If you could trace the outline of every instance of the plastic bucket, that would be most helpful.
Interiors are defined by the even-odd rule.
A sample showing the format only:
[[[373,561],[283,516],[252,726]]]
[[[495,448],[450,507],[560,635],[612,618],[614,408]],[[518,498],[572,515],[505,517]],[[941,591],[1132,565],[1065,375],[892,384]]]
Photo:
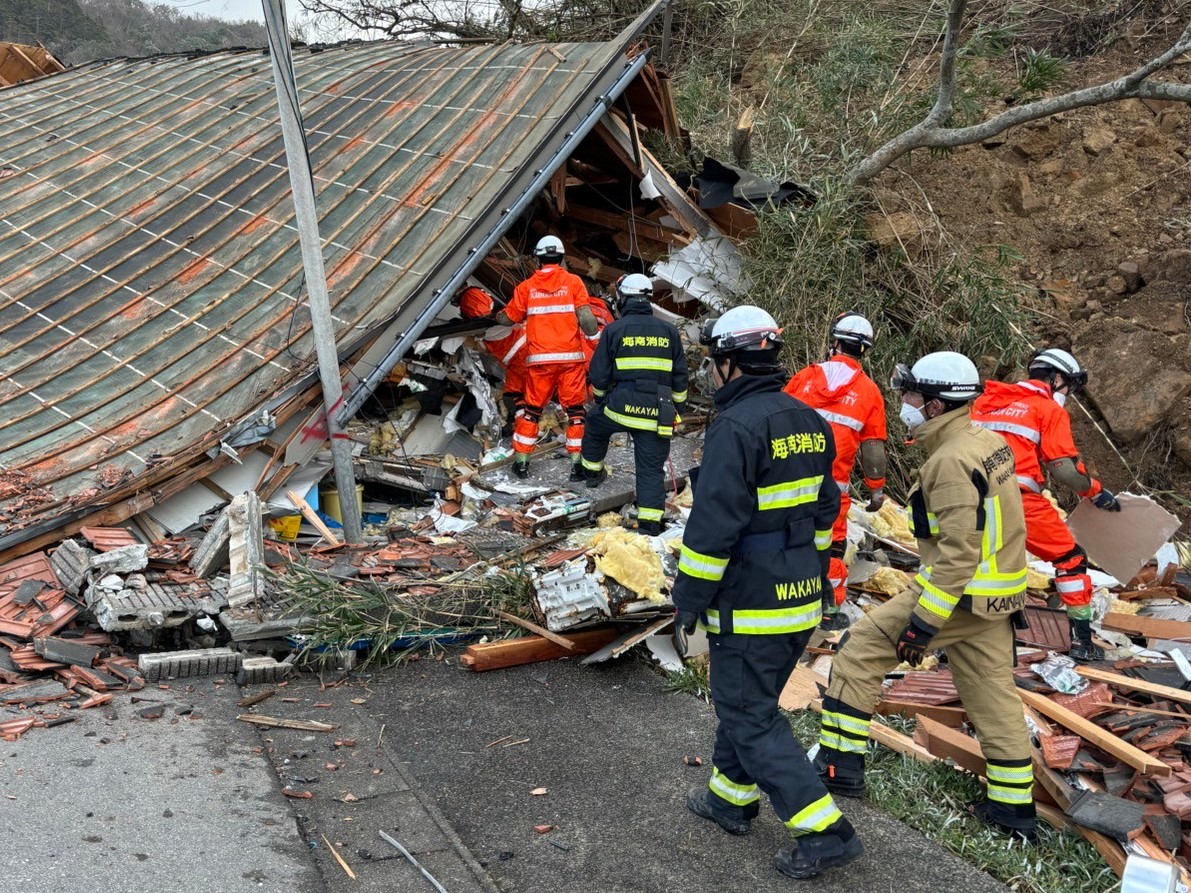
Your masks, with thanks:
[[[343,520],[339,496],[337,489],[326,489],[320,491],[320,499],[323,513],[342,524]],[[356,496],[357,508],[363,505],[363,485],[356,485]]]
[[[269,524],[276,533],[279,539],[283,541],[292,542],[296,540],[303,517],[299,514],[294,514],[267,519]]]

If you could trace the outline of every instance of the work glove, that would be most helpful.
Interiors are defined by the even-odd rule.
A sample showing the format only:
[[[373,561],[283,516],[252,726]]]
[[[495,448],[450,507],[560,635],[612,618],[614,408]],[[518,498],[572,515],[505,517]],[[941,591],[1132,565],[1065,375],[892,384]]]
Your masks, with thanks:
[[[697,626],[699,615],[695,612],[677,610],[674,617],[674,631],[673,636],[676,649],[680,657],[686,657],[689,636],[693,634]]]
[[[899,660],[913,666],[917,666],[921,664],[926,652],[929,648],[933,634],[922,627],[915,617],[912,616],[899,637],[896,648],[896,653]]]
[[[1094,506],[1100,509],[1115,512],[1121,511],[1121,506],[1114,493],[1107,489],[1100,489],[1102,490],[1090,499]]]
[[[682,631],[687,636],[693,634],[697,626],[699,617],[698,613],[689,611],[679,610],[675,614],[675,628]]]
[[[883,488],[876,488],[870,492],[870,496],[869,501],[865,508],[865,512],[877,512],[882,506],[885,500],[885,496]]]

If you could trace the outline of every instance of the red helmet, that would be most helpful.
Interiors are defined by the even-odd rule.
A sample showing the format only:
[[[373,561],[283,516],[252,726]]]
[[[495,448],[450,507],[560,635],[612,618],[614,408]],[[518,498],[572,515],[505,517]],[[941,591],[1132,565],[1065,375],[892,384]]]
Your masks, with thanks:
[[[463,291],[459,300],[460,314],[466,319],[490,316],[493,311],[493,301],[490,295],[482,289],[471,285]]]

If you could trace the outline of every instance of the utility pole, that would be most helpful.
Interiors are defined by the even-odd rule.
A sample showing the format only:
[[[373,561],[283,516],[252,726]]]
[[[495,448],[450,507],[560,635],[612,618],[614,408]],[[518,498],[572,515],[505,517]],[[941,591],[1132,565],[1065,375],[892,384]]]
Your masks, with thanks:
[[[303,261],[307,294],[324,402],[326,420],[346,542],[362,543],[361,511],[356,498],[356,486],[352,462],[352,446],[335,414],[343,399],[338,354],[325,275],[322,244],[318,226],[313,179],[298,99],[283,0],[262,0],[288,168]]]

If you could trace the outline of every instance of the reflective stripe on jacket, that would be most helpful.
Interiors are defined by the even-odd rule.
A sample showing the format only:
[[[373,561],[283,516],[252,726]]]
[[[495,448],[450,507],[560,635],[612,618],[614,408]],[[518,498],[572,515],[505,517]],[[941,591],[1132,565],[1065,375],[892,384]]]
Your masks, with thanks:
[[[557,265],[545,265],[516,287],[512,298],[503,311],[513,323],[524,320],[527,340],[526,365],[581,362],[586,361],[585,339],[580,329],[577,314],[579,308],[587,306],[589,299],[582,280]]]
[[[960,408],[929,421],[917,430],[915,439],[928,453],[910,496],[910,520],[920,551],[922,565],[911,585],[920,595],[914,615],[930,628],[938,630],[958,607],[982,616],[1004,616],[1024,607],[1026,582],[1025,518],[1011,450],[999,436],[973,425],[968,412]]]
[[[850,478],[861,441],[887,439],[885,405],[879,387],[864,373],[858,360],[844,354],[837,354],[828,361],[807,366],[792,377],[785,387],[785,392],[815,409],[831,425],[836,447],[836,457],[832,473],[835,480],[845,487]],[[870,488],[884,486],[884,480],[867,482]]]
[[[705,471],[697,479],[691,516],[685,529],[672,600],[679,609],[701,613],[703,626],[712,634],[789,634],[813,628],[819,623],[833,525],[839,508],[839,490],[829,474],[835,451],[828,424],[809,407],[781,392],[784,376],[743,376],[720,388],[715,397],[718,412],[708,430],[703,449]]]
[[[986,383],[984,393],[973,402],[972,421],[979,426],[994,431],[1001,436],[1013,451],[1017,472],[1022,486],[1034,492],[1041,492],[1047,485],[1043,466],[1058,459],[1079,457],[1073,437],[1070,419],[1065,409],[1054,401],[1051,389],[1044,381],[1029,380],[1011,384],[991,380]]]
[[[647,304],[631,302],[625,316],[609,324],[602,332],[589,366],[589,381],[603,404],[603,412],[609,419],[629,429],[655,432],[664,437],[672,436],[675,417],[684,410],[688,386],[688,371],[679,331],[671,324],[655,317]]]

